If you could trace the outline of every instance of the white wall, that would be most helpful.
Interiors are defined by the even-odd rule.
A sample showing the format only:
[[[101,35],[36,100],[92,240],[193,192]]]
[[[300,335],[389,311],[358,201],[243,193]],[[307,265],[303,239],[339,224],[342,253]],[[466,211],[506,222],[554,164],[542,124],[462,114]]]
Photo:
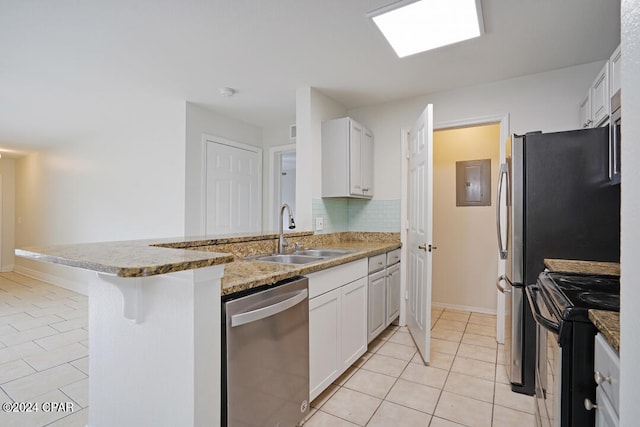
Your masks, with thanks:
[[[640,164],[640,124],[636,118],[640,116],[640,33],[640,2],[636,0],[622,0],[621,23],[622,77],[623,97],[622,95],[623,127],[622,161],[623,181],[621,192],[621,345],[620,355],[621,370],[620,393],[621,397],[620,412],[620,426],[637,425],[640,415],[640,405],[638,405],[638,384],[640,384],[640,338],[638,334],[640,327],[640,284],[638,279],[640,275],[640,264],[637,259],[640,252],[640,224],[638,220],[640,209],[640,169],[636,166]]]
[[[16,217],[22,220],[16,224],[15,242],[18,247],[176,236],[182,234],[184,227],[185,170],[184,152],[185,102],[155,101],[128,105],[126,117],[106,123],[98,134],[86,136],[51,149],[28,155],[16,161]],[[16,257],[16,271],[21,271],[85,293],[85,274],[73,269],[33,262]]]
[[[262,129],[253,125],[223,116],[193,103],[186,102],[186,132],[181,140],[186,140],[185,155],[186,177],[186,190],[185,197],[181,204],[185,204],[184,234],[188,236],[194,236],[203,234],[201,217],[202,213],[202,140],[203,134],[220,137],[237,142],[262,148]]]
[[[0,271],[12,271],[14,264],[15,232],[15,170],[15,159],[3,159],[0,159],[0,175],[2,178],[2,196],[1,205],[2,211],[0,217],[2,222],[1,227],[1,238]]]
[[[312,216],[312,199],[321,197],[321,173],[322,169],[321,156],[321,125],[323,121],[346,116],[346,111],[345,107],[311,87],[301,87],[296,92],[297,156],[296,196],[297,214],[297,225],[299,230],[312,230],[311,220]]]
[[[520,133],[538,130],[546,132],[573,129],[579,126],[578,105],[604,62],[598,62],[589,64],[480,85],[460,88],[379,105],[350,110],[348,114],[374,132],[375,151],[374,199],[392,200],[399,199],[401,190],[400,129],[410,129],[418,116],[429,102],[434,105],[434,121],[437,129],[439,124],[489,116],[502,116],[510,112],[511,132]]]
[[[292,118],[271,124],[262,128],[263,165],[263,232],[273,231],[274,227],[274,213],[279,207],[271,208],[273,202],[269,198],[270,194],[270,184],[271,180],[270,171],[270,162],[273,160],[269,158],[269,149],[273,147],[293,144],[297,141],[289,139],[289,126],[295,124],[295,117],[290,117]],[[297,212],[295,218],[297,221]]]

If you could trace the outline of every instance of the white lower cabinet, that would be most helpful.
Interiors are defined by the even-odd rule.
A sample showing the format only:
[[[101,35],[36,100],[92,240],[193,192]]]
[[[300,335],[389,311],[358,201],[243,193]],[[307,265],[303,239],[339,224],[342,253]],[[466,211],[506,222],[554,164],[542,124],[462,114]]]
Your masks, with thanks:
[[[368,301],[368,342],[370,343],[392,323],[399,315],[401,286],[400,265],[400,250],[396,249],[383,254],[374,256],[369,258]]]
[[[594,379],[597,385],[596,392],[596,427],[617,427],[619,424],[619,404],[620,400],[619,387],[620,373],[619,360],[619,356],[602,335],[598,333],[595,338],[594,353]]]
[[[342,324],[342,331],[341,329],[342,340],[341,357],[342,371],[346,370],[366,352],[367,348],[367,281],[364,277],[341,288],[341,298],[342,296],[340,316]]]
[[[387,317],[386,324],[388,325],[399,316],[401,285],[401,279],[400,264],[398,263],[387,269]]]
[[[368,284],[368,289],[368,342],[372,341],[387,327],[386,319],[387,287],[387,274],[385,270],[369,275]]]
[[[310,400],[314,399],[349,367],[365,353],[367,348],[367,260],[363,259],[307,275],[309,282],[309,328]]]
[[[312,299],[309,302],[309,341],[310,363],[310,398],[313,399],[339,376],[341,367],[339,350],[341,342],[340,334],[341,326],[341,293],[339,288],[335,290]]]

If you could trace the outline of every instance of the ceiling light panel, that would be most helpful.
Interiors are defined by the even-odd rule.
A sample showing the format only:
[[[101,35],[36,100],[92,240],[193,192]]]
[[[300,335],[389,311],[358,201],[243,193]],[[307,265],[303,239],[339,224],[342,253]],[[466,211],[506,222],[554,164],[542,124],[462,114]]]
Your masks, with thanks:
[[[413,2],[401,1],[368,14],[384,35],[399,57],[403,57],[480,36],[483,32],[482,15],[480,0],[422,0]]]

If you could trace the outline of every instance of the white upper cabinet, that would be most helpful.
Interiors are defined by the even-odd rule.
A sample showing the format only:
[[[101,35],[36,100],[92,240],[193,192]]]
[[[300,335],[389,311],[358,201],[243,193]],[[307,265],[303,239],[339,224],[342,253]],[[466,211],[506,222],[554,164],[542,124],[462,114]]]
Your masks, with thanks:
[[[621,77],[621,49],[619,45],[597,75],[589,89],[587,96],[583,99],[579,106],[580,127],[585,128],[601,126],[606,126],[609,122],[610,114],[615,113],[612,110],[613,106],[620,107]]]
[[[610,89],[610,96],[613,97],[621,88],[621,49],[619,45],[612,55],[609,61],[609,67]]]
[[[591,114],[593,122],[593,126],[599,126],[608,119],[610,110],[609,81],[609,62],[607,61],[596,77],[590,89],[591,109]]]
[[[591,103],[590,94],[585,97],[585,98],[580,105],[580,123],[582,128],[587,128],[592,127],[591,108]]]
[[[347,117],[323,122],[322,127],[322,197],[346,197],[369,198],[373,197],[373,134],[367,129],[352,119]]]

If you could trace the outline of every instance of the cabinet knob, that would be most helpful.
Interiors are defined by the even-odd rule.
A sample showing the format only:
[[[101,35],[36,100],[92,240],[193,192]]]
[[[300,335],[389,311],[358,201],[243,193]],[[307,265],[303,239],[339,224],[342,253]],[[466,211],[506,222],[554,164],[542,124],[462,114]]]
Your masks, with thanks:
[[[589,398],[585,398],[584,402],[584,406],[586,410],[590,411],[598,408],[598,405],[591,402]]]
[[[607,376],[605,376],[598,371],[595,371],[594,375],[594,379],[596,383],[596,384],[600,385],[606,382],[611,384],[612,382],[611,377]]]

